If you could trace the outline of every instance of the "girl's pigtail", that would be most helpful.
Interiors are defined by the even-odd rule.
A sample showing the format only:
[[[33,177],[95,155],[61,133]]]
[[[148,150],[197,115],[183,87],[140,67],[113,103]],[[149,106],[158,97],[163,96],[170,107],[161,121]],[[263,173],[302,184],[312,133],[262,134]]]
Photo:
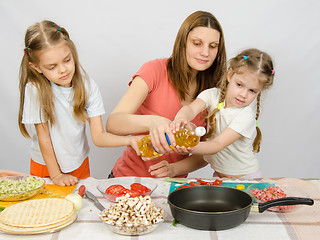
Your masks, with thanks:
[[[209,127],[210,125],[208,133],[206,134],[206,138],[209,138],[213,136],[216,130],[216,119],[215,114],[219,111],[218,108],[215,109],[207,116]]]
[[[59,32],[63,34],[68,40],[69,38],[69,34],[66,30],[65,28],[59,27],[61,28],[57,28],[57,32]]]
[[[262,135],[257,123],[258,123],[258,120],[260,112],[260,102],[261,92],[260,92],[257,97],[257,105],[256,122],[256,131],[257,131],[255,139],[253,143],[253,152],[254,152],[258,153],[260,150],[260,146],[262,138]]]
[[[227,86],[227,78],[225,78],[224,81],[221,82],[220,89],[220,95],[218,107],[213,110],[207,117],[209,126],[210,126],[208,133],[206,134],[206,138],[210,138],[211,137],[215,134],[216,130],[216,114],[220,109],[223,105],[224,99],[225,101],[225,97]]]

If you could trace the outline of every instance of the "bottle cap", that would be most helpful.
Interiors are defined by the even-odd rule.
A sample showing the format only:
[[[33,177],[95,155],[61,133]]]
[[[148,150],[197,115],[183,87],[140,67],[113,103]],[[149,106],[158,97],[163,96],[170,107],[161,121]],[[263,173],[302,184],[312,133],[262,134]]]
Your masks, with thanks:
[[[204,127],[197,127],[195,130],[195,134],[200,137],[204,135],[205,135],[206,131]]]

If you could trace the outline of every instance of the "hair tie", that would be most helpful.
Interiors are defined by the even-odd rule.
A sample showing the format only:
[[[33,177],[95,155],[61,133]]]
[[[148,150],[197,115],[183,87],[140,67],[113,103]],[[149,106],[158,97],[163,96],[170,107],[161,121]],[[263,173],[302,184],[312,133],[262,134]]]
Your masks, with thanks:
[[[275,73],[275,70],[272,70],[272,75],[276,74]]]
[[[244,55],[243,58],[245,60],[249,59],[248,58],[248,56]]]
[[[258,127],[258,120],[256,120],[256,127]]]
[[[62,33],[62,30],[59,28],[56,30]]]
[[[26,48],[24,50],[24,55],[27,55],[28,51],[28,46],[26,46]]]
[[[218,109],[220,112],[221,107],[223,107],[223,102],[220,102],[218,105]]]

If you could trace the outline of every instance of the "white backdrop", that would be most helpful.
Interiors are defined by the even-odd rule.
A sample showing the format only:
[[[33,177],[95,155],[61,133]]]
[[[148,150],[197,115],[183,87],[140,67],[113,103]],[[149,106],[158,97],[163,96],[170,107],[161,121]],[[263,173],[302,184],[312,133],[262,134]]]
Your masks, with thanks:
[[[178,29],[185,18],[194,11],[203,10],[213,13],[219,20],[224,30],[228,59],[244,48],[255,47],[268,52],[274,58],[276,75],[274,86],[266,93],[262,106],[262,112],[259,123],[263,136],[261,150],[258,157],[265,177],[300,177],[307,178],[320,177],[320,137],[319,118],[320,102],[320,69],[318,64],[320,57],[320,1],[314,0],[228,0],[224,1],[218,0],[163,0],[159,1],[145,0],[125,1],[89,0],[57,0],[53,1],[37,0],[20,1],[16,0],[0,0],[0,79],[1,83],[0,94],[1,110],[0,125],[1,169],[12,170],[29,173],[29,141],[20,134],[17,123],[19,102],[18,81],[18,72],[24,46],[24,35],[28,26],[35,22],[47,19],[54,21],[68,30],[77,47],[82,66],[97,82],[103,95],[106,111],[103,117],[104,122],[127,88],[127,84],[131,77],[143,63],[151,59],[169,57],[171,52]],[[124,148],[97,148],[91,143],[90,159],[92,176],[105,179]],[[212,177],[212,170],[207,167],[191,174],[191,176]]]

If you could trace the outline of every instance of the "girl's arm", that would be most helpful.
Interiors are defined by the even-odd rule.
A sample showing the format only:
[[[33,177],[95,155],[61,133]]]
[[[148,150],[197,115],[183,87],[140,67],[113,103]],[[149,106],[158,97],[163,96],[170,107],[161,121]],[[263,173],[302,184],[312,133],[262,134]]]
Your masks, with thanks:
[[[149,167],[149,171],[152,176],[157,177],[173,177],[189,173],[199,169],[206,166],[208,163],[204,161],[202,156],[200,155],[190,155],[190,156],[183,160],[173,163],[170,164],[166,161],[165,160],[153,165]]]
[[[136,112],[148,95],[149,93],[148,85],[146,83],[140,76],[136,76],[132,82],[132,83],[127,91],[121,99],[107,120],[106,127],[107,131],[118,135],[125,135],[145,132],[149,132],[153,146],[159,152],[164,153],[168,153],[173,151],[169,146],[166,140],[165,133],[171,134],[171,130],[169,126],[170,120],[164,117],[152,115],[135,115]]]
[[[198,154],[205,155],[214,154],[222,150],[240,138],[242,135],[239,133],[230,128],[227,128],[223,131],[216,137],[211,140],[200,142],[197,146],[193,147],[192,154]]]
[[[111,133],[105,132],[103,128],[102,120],[101,116],[98,116],[94,117],[88,119],[89,123],[92,140],[95,145],[99,147],[118,147],[122,146],[131,145],[137,153],[139,156],[140,154],[138,147],[138,144],[139,140],[144,136],[121,136],[115,135]]]
[[[180,124],[178,124],[184,121],[192,121],[198,114],[204,110],[205,110],[206,106],[205,102],[202,99],[198,98],[188,105],[184,106],[180,109],[176,115],[174,120],[171,125],[171,126],[175,127],[172,129],[179,130]]]
[[[23,175],[27,175],[27,174],[14,171],[6,170],[0,170],[0,177],[5,176],[12,176]]]
[[[198,98],[188,105],[182,107],[178,112],[175,117],[175,118],[170,125],[171,129],[172,129],[173,133],[179,130],[180,126],[184,123],[185,125],[188,121],[192,121],[198,114],[204,110],[205,110],[206,106],[205,102],[201,99]],[[170,142],[171,142],[173,146],[176,146],[175,139],[173,135],[174,134],[170,135],[168,134]]]
[[[42,123],[40,124],[35,124],[35,128],[37,133],[40,149],[41,152],[44,160],[48,169],[50,176],[50,177],[55,185],[66,186],[74,185],[78,183],[78,179],[75,177],[69,174],[65,174],[61,172],[59,165],[57,161],[51,140],[48,124],[49,123]]]

